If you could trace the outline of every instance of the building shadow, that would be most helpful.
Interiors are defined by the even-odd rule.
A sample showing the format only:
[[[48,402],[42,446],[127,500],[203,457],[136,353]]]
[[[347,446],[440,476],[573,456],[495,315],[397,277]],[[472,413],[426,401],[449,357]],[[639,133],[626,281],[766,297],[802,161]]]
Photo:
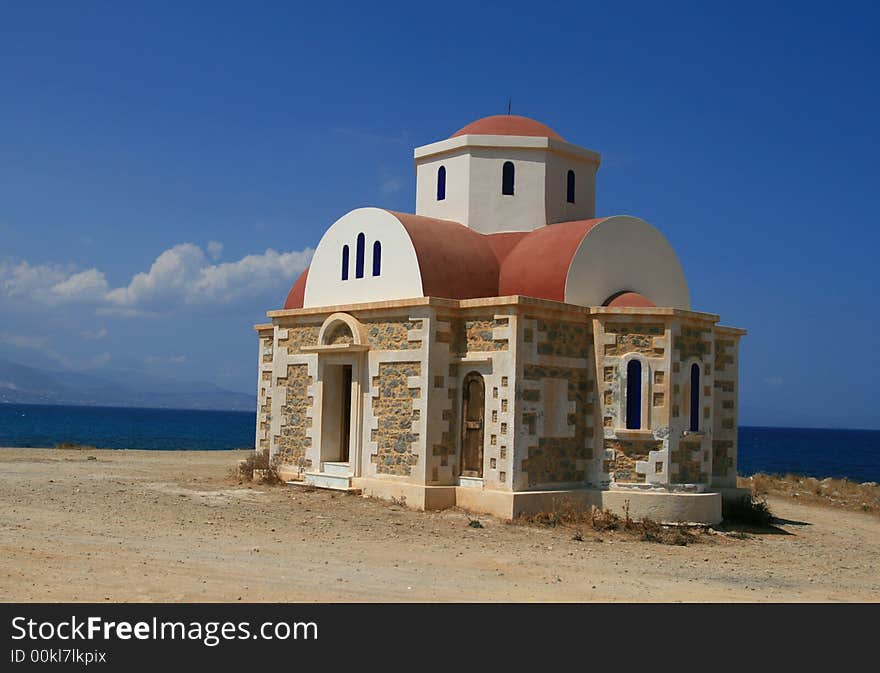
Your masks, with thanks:
[[[808,522],[785,519],[774,517],[770,522],[765,524],[730,521],[725,520],[717,526],[717,530],[728,533],[738,533],[757,536],[764,535],[775,535],[790,536],[796,534],[779,526],[809,526],[814,525]]]

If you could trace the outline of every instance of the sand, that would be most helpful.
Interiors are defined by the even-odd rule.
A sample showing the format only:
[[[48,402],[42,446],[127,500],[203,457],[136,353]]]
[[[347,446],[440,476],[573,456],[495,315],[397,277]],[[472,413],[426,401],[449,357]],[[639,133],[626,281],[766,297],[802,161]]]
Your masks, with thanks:
[[[780,521],[772,530],[742,539],[722,533],[701,534],[698,543],[682,546],[655,544],[627,534],[585,532],[583,541],[574,540],[573,529],[512,524],[481,515],[482,528],[471,528],[467,514],[457,510],[423,513],[360,497],[295,487],[240,484],[227,476],[244,452],[63,451],[51,449],[0,449],[0,600],[17,602],[92,601],[280,601],[880,601],[880,516],[770,498],[769,503]]]

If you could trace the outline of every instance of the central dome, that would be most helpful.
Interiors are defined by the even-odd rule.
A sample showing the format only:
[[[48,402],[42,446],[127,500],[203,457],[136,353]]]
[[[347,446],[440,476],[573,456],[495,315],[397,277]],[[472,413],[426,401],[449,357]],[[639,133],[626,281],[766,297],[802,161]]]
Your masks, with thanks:
[[[468,134],[485,135],[525,136],[553,138],[557,140],[563,141],[562,137],[546,125],[527,117],[514,115],[493,115],[476,120],[455,132],[449,137],[455,137]]]

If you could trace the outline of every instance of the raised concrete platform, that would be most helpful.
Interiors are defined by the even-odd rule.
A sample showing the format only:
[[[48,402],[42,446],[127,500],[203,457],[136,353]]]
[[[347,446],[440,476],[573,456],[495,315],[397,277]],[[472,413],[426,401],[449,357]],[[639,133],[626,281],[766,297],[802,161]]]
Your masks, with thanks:
[[[325,473],[308,472],[304,474],[303,484],[315,487],[336,490],[347,491],[351,489],[351,477],[337,474]]]
[[[329,475],[343,476],[348,477],[352,475],[351,467],[348,462],[336,462],[324,461],[322,467],[322,472]]]
[[[722,519],[722,494],[718,492],[673,492],[669,491],[616,488],[612,489],[579,489],[513,492],[483,489],[470,486],[426,486],[379,478],[353,478],[352,486],[361,490],[363,495],[397,501],[417,510],[433,510],[456,506],[475,513],[483,513],[507,519],[520,515],[576,507],[607,509],[621,516],[627,514],[634,519],[649,518],[662,523],[718,524]]]

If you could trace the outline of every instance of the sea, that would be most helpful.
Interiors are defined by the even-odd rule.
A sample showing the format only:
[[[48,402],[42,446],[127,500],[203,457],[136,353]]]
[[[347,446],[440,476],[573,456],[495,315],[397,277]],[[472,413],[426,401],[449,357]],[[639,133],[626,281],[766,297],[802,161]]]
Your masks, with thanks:
[[[52,447],[59,443],[70,442],[112,449],[179,450],[253,449],[255,432],[255,412],[69,406],[52,406],[0,404],[0,447]],[[814,429],[740,426],[738,474],[748,475],[758,472],[844,478],[860,482],[871,481],[880,482],[880,430]]]

